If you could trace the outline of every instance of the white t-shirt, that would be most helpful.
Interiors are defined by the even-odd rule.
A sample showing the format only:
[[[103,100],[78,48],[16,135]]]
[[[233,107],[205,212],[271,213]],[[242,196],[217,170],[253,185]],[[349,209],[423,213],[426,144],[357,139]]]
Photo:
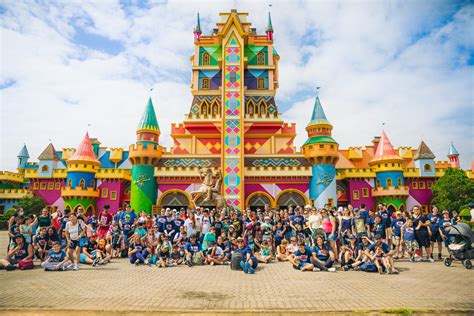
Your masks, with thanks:
[[[188,237],[196,233],[196,231],[197,227],[193,227],[192,226],[192,221],[189,217],[187,220],[186,218],[184,225],[186,229],[187,235]],[[196,225],[197,226],[197,222]]]
[[[84,222],[79,220],[78,220],[76,224],[77,225],[72,225],[72,223],[70,221],[66,223],[65,229],[68,233],[69,231],[70,239],[76,241],[79,239],[79,234],[84,230],[86,226]]]
[[[210,217],[202,217],[202,232],[201,232],[203,235],[209,232],[211,225],[211,221]]]
[[[214,257],[219,257],[225,254],[224,253],[224,252],[221,247],[217,246],[214,252]],[[208,250],[210,251],[210,249]],[[210,254],[210,252],[208,253]]]
[[[312,229],[316,229],[320,228],[322,223],[322,219],[321,215],[317,214],[313,214],[309,216],[309,220],[310,228]]]
[[[194,215],[195,221],[195,229],[196,231],[200,231],[200,227],[203,216],[203,214],[196,214]]]

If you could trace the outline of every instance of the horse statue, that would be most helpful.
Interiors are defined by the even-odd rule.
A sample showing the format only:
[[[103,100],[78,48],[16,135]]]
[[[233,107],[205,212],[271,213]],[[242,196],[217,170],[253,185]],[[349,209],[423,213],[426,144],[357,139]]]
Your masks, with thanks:
[[[203,204],[208,202],[211,204],[216,206],[216,209],[233,208],[232,206],[228,206],[224,198],[221,194],[222,179],[223,179],[222,173],[220,169],[214,174],[211,168],[207,168],[205,169],[201,169],[198,171],[202,182],[201,186],[198,190],[190,192],[193,203],[197,206],[197,200],[201,195],[205,194],[206,196],[202,203]]]

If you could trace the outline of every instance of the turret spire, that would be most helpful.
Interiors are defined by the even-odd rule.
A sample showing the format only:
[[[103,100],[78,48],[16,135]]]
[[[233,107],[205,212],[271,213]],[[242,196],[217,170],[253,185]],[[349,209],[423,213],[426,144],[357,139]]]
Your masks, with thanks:
[[[311,120],[308,125],[309,126],[319,124],[330,124],[326,117],[320,101],[319,96],[317,96],[314,105]]]
[[[194,29],[195,40],[198,41],[200,40],[200,37],[202,33],[201,31],[200,20],[200,16],[198,12],[197,15],[197,21],[196,25]]]
[[[459,155],[459,153],[454,146],[453,142],[451,142],[447,157],[448,157],[451,167],[456,169],[460,168]]]
[[[268,13],[268,21],[266,29],[267,40],[272,41],[273,41],[273,28],[271,19],[271,15],[269,11]]]
[[[25,143],[18,155],[17,158],[30,158],[27,148],[26,144]]]
[[[86,134],[84,138],[71,158],[69,158],[67,162],[69,163],[76,162],[86,162],[94,164],[100,165],[100,163],[94,153],[90,138],[88,132],[86,132]]]
[[[150,97],[146,106],[144,112],[137,128],[137,131],[147,131],[160,132],[160,130],[155,112],[151,97]]]
[[[389,160],[401,160],[400,156],[397,154],[386,134],[384,130],[382,130],[382,132],[380,140],[375,154],[372,160],[372,161]]]

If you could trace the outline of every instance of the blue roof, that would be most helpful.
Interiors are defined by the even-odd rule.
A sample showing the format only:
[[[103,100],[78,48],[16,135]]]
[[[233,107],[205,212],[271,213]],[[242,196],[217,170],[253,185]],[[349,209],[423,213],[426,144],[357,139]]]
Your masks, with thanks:
[[[453,142],[451,142],[450,148],[448,152],[448,156],[458,156],[459,154],[459,153],[456,149],[453,144]]]
[[[24,144],[24,145],[17,157],[20,158],[20,157],[23,158],[28,158],[30,157],[27,149],[26,144]]]
[[[311,120],[308,125],[308,126],[312,125],[321,124],[330,124],[328,120],[327,119],[318,96],[317,96],[315,101],[312,115]]]

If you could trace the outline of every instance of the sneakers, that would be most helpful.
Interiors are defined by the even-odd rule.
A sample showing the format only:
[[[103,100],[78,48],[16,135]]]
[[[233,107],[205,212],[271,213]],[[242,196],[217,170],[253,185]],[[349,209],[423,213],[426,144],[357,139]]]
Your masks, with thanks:
[[[137,259],[134,264],[136,265],[134,266],[138,266],[140,263],[141,262]]]
[[[5,270],[8,271],[12,271],[16,269],[17,268],[13,265],[7,265],[6,267],[5,265]]]
[[[327,271],[332,272],[336,272],[336,268],[334,267],[332,267],[327,269],[329,270]]]
[[[428,261],[431,263],[434,263],[436,261],[434,259],[430,257]]]
[[[213,261],[211,261],[210,264],[212,266],[214,266],[215,262]]]
[[[349,270],[349,266],[345,265],[342,267],[343,272],[344,271],[348,271]]]
[[[92,263],[92,267],[95,267],[97,265],[98,261],[98,259],[96,258],[94,259],[93,259]]]
[[[78,265],[74,265],[72,269],[73,271],[77,271],[81,269],[80,268]]]
[[[223,261],[223,265],[230,265],[230,262],[229,261],[225,261],[224,263]]]
[[[244,268],[244,273],[248,273],[249,272],[250,264],[251,263],[246,262],[245,261],[244,266],[243,270]]]
[[[192,262],[190,260],[186,260],[185,264],[186,263],[187,266],[188,264],[188,267],[192,267]]]
[[[320,269],[315,267],[314,269],[313,267],[313,272],[320,272],[321,270]]]
[[[410,258],[410,262],[414,263],[415,261],[415,257],[413,256],[411,257]]]
[[[438,260],[442,260],[442,255],[440,252],[438,255]]]
[[[250,274],[254,274],[255,273],[255,269],[248,263],[248,267],[249,265],[248,269],[248,273]]]

